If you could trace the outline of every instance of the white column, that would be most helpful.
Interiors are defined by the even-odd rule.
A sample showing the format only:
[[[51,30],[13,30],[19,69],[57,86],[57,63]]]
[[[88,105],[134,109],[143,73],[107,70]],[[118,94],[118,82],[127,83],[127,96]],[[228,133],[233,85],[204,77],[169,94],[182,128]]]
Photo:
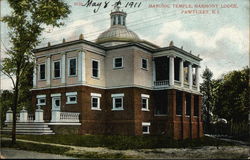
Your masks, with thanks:
[[[51,122],[59,122],[60,120],[60,111],[56,110],[52,110],[52,117]]]
[[[196,84],[197,89],[198,93],[200,90],[199,77],[199,66],[197,66],[196,69],[196,74],[195,72],[196,76]]]
[[[81,68],[82,82],[84,82],[85,84],[86,80],[86,65],[85,67],[86,62],[85,57],[85,53],[86,52],[82,51],[82,55],[81,64],[82,62]]]
[[[171,56],[169,58],[169,84],[170,86],[174,85],[174,58],[175,57]]]
[[[78,81],[81,82],[85,82],[85,52],[81,51],[79,51],[78,56]]]
[[[6,113],[6,118],[5,122],[12,122],[13,120],[13,113],[10,107],[9,109]]]
[[[43,117],[43,110],[39,108],[41,107],[39,105],[37,110],[36,108],[35,115],[35,121],[33,122],[44,122]]]
[[[120,16],[121,20],[120,18],[121,24],[122,26],[123,24],[123,16]]]
[[[183,61],[181,58],[180,62],[180,66],[179,69],[180,67],[179,72],[179,78],[181,85],[182,88],[184,85],[184,72],[183,65]]]
[[[51,81],[51,60],[50,55],[48,58],[47,56],[46,65],[47,69],[46,70],[46,81],[47,85],[50,85]]]
[[[61,83],[65,83],[65,77],[66,73],[65,75],[66,61],[66,53],[62,53],[61,67]]]
[[[193,80],[192,75],[192,65],[193,64],[189,63],[188,68],[188,74],[190,75],[188,75],[189,89],[192,89]]]
[[[33,70],[33,87],[34,89],[37,85],[37,66],[36,61],[35,59],[35,64]]]
[[[117,26],[118,22],[118,16],[116,14],[115,19],[116,17],[116,23],[115,23]]]
[[[156,73],[155,69],[156,71],[155,64],[155,60],[153,60],[152,63],[152,73],[153,77],[152,81],[153,80],[152,84],[154,87],[154,83],[156,80]]]
[[[113,24],[114,18],[112,15],[111,20],[111,25],[110,26],[114,25]]]
[[[20,122],[27,122],[28,118],[28,114],[26,109],[25,111],[24,107],[20,112]]]

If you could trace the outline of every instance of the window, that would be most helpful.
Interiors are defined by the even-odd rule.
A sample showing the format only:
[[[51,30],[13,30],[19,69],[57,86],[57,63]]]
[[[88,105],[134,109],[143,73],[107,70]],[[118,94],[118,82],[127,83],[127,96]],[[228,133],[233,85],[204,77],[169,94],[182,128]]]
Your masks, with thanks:
[[[148,67],[148,59],[146,59],[142,58],[142,69],[146,69],[147,71]]]
[[[148,102],[149,104],[149,98],[150,96],[145,94],[141,94],[141,110],[144,111],[149,111]]]
[[[186,102],[185,100],[186,104],[186,115],[190,116],[191,112],[191,94],[187,93],[189,94],[186,94],[186,100],[185,98]]]
[[[52,63],[54,63],[53,67],[54,65],[54,78],[60,78],[60,73],[61,75],[60,71],[61,65],[60,66],[60,61],[56,61]]]
[[[93,60],[92,61],[92,77],[97,78],[99,78],[99,61]]]
[[[199,96],[198,95],[194,95],[194,116],[198,116],[199,114]]]
[[[123,25],[125,26],[126,25],[125,23],[126,19],[125,21],[126,16],[123,16]]]
[[[118,15],[118,24],[121,25],[121,17],[122,16]]]
[[[123,93],[121,94],[112,94],[111,96],[113,100],[113,106],[112,110],[123,110],[123,100],[124,94]]]
[[[123,68],[123,58],[121,57],[115,57],[117,58],[113,58],[113,68],[116,69]]]
[[[36,96],[37,100],[37,106],[46,105],[46,95],[38,95]]]
[[[158,116],[166,116],[168,112],[169,105],[168,98],[168,94],[167,92],[163,90],[159,90],[159,92],[158,90],[156,94],[155,92],[155,97],[157,97],[157,102],[156,100],[154,105],[155,105],[154,109],[155,107],[155,115]]]
[[[77,92],[68,92],[66,93],[67,99],[66,105],[67,104],[77,104]]]
[[[117,24],[116,23],[116,17],[115,16],[111,16],[113,17],[113,25]]]
[[[150,129],[149,131],[150,123],[148,122],[143,122],[142,125],[142,133],[145,134],[150,134]]]
[[[101,110],[100,106],[100,102],[101,94],[95,93],[91,93],[91,109],[94,110]]]
[[[39,67],[39,79],[41,80],[45,80],[45,72],[46,74],[45,69],[45,64],[40,64]]]
[[[76,76],[77,75],[76,70],[77,72],[77,59],[75,58],[70,58],[68,62],[68,72],[69,76]]]
[[[180,91],[176,91],[176,115],[182,115],[182,92]]]

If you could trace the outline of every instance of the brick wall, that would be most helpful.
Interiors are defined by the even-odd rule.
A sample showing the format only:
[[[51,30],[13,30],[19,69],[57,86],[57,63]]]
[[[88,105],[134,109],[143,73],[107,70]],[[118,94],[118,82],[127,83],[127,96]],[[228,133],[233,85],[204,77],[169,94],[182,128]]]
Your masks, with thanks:
[[[193,116],[194,112],[194,97],[191,93],[191,116],[185,116],[185,100],[186,92],[181,92],[183,97],[182,108],[182,115],[176,115],[176,90],[156,90],[154,91],[145,89],[130,87],[131,88],[109,89],[100,89],[84,86],[78,86],[76,87],[69,87],[53,89],[49,89],[32,91],[32,100],[34,107],[36,102],[36,95],[42,94],[46,94],[46,105],[41,108],[44,109],[44,117],[48,122],[51,118],[51,94],[56,93],[61,93],[61,111],[70,112],[80,112],[81,116],[80,120],[82,124],[79,131],[80,134],[98,134],[131,135],[142,135],[142,122],[150,122],[150,135],[167,135],[176,139],[195,138],[203,136],[203,131],[201,117],[201,97],[199,94],[199,115],[195,117]],[[120,93],[124,93],[123,102],[123,110],[116,111],[112,110],[112,94],[117,94]],[[100,99],[100,106],[101,110],[91,110],[91,93],[97,93],[102,95]],[[77,104],[66,104],[66,92],[73,92],[77,92]],[[142,111],[141,98],[141,94],[149,95],[149,111]],[[159,104],[167,108],[167,115],[156,115],[155,108]]]

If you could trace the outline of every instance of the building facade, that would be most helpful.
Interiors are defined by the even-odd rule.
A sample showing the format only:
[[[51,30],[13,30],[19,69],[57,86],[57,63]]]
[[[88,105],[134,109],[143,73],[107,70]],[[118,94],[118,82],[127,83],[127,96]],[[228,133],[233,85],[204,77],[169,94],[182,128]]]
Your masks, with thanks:
[[[111,12],[111,25],[109,29],[101,34],[95,42],[86,41],[81,34],[78,40],[68,42],[64,40],[61,44],[52,45],[34,50],[35,54],[36,64],[33,77],[32,102],[34,107],[43,109],[43,120],[55,128],[60,125],[66,128],[75,125],[79,134],[98,134],[121,135],[141,135],[145,134],[156,135],[167,135],[176,139],[195,138],[203,136],[203,129],[201,115],[201,95],[199,91],[199,68],[201,59],[198,57],[177,47],[171,41],[168,47],[160,47],[147,41],[141,40],[138,35],[126,27],[126,13],[117,9]],[[59,129],[56,133],[60,133]]]

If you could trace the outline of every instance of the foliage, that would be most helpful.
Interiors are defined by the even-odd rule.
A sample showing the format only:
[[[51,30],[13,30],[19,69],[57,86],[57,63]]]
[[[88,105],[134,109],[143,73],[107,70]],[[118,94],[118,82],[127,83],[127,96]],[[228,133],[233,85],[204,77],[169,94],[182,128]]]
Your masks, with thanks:
[[[58,27],[64,24],[60,20],[67,17],[70,12],[69,7],[67,4],[60,0],[8,0],[9,5],[11,9],[11,14],[4,17],[0,20],[8,24],[9,30],[9,35],[11,46],[6,53],[8,56],[3,61],[3,65],[2,72],[10,78],[13,84],[14,90],[12,110],[13,110],[13,120],[12,139],[13,145],[15,142],[16,118],[16,112],[17,108],[24,104],[20,103],[20,88],[24,88],[21,82],[25,77],[27,73],[30,69],[30,64],[33,60],[33,55],[32,51],[40,42],[39,37],[42,33],[46,26]]]
[[[228,145],[232,145],[232,143],[221,141],[213,138],[205,137],[197,139],[175,140],[171,138],[164,136],[119,136],[111,135],[113,136],[91,135],[73,135],[75,136],[69,135],[17,135],[18,138],[40,142],[54,143],[58,144],[78,146],[87,147],[105,147],[113,149],[125,150],[130,149],[140,149],[163,148],[177,148],[198,147],[207,146]]]
[[[33,80],[32,82],[33,76],[33,68],[34,64],[35,63],[31,62],[27,65],[27,69],[25,71],[24,75],[20,81],[19,102],[18,100],[19,108],[22,109],[24,107],[29,113],[33,113],[35,108],[33,107],[32,106],[32,98],[30,89],[33,87]]]
[[[220,78],[216,79],[212,79],[212,72],[207,68],[203,73],[202,77],[204,78],[204,82],[201,85],[201,91],[203,94],[203,107],[205,114],[205,132],[212,134],[221,134],[231,136],[237,139],[245,139],[249,136],[249,132],[247,131],[248,125],[247,119],[248,117],[248,108],[250,105],[249,97],[250,93],[249,82],[249,76],[250,70],[249,68],[245,68],[239,71],[232,71],[224,75]],[[216,122],[219,118],[223,118],[227,120],[227,124],[220,124]],[[214,124],[208,123],[207,119],[209,118]],[[208,114],[209,111],[213,114]]]
[[[203,115],[205,116],[203,116],[205,123],[205,129],[206,131],[207,127],[208,129],[211,122],[211,115],[213,107],[213,100],[214,102],[213,95],[213,86],[212,79],[213,75],[212,71],[208,68],[206,67],[202,74],[203,82],[200,87],[200,90],[203,96]]]
[[[12,99],[13,95],[13,92],[12,92],[8,90],[5,90],[1,93],[0,98],[0,106],[1,122],[1,128],[3,127],[5,119],[6,119],[6,113],[9,108],[13,105]]]
[[[216,81],[216,87],[214,91],[215,96],[216,95],[214,107],[214,113],[220,117],[227,119],[227,121],[240,122],[247,121],[248,113],[248,107],[250,106],[249,97],[250,93],[249,84],[249,68],[246,68],[240,71],[234,71],[227,73],[229,74],[224,75],[224,77],[218,81]]]

